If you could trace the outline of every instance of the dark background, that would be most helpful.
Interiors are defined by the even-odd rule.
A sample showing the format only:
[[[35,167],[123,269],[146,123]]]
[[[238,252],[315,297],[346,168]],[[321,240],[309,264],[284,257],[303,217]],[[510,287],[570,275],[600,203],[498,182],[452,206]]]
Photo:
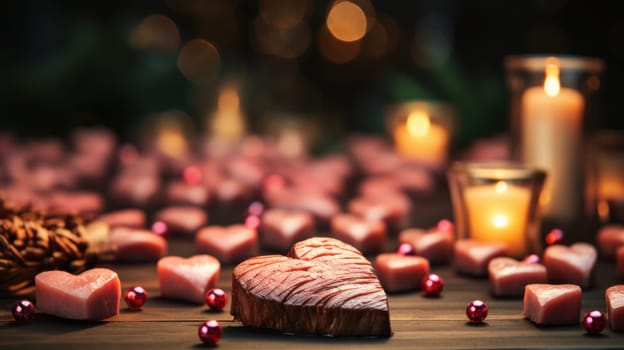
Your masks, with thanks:
[[[4,3],[0,32],[2,82],[0,86],[0,129],[12,130],[23,136],[65,135],[70,128],[80,125],[108,125],[127,139],[143,127],[154,113],[179,109],[188,114],[197,128],[202,128],[205,116],[215,105],[217,92],[222,85],[234,79],[241,88],[241,103],[253,131],[260,131],[271,114],[282,113],[309,119],[328,131],[328,137],[338,138],[348,131],[384,132],[384,111],[390,103],[413,98],[441,99],[451,101],[458,110],[461,144],[508,129],[508,92],[505,87],[502,60],[506,54],[550,53],[593,56],[604,59],[607,66],[596,101],[601,107],[595,124],[601,128],[624,129],[621,101],[624,81],[624,12],[615,9],[615,2],[548,0],[514,1],[487,0],[469,1],[452,0],[372,1],[376,15],[391,19],[398,31],[381,56],[372,58],[361,55],[346,63],[331,63],[319,50],[319,36],[332,1],[307,1],[304,22],[308,29],[308,48],[296,58],[286,59],[262,52],[254,36],[254,24],[262,4],[257,1],[191,0],[187,1],[52,1],[17,1]],[[216,80],[200,84],[187,80],[177,67],[178,50],[188,41],[199,37],[211,42],[218,50],[221,61]],[[153,13],[167,16],[179,30],[179,47],[167,50],[139,47],[129,39],[142,20]]]

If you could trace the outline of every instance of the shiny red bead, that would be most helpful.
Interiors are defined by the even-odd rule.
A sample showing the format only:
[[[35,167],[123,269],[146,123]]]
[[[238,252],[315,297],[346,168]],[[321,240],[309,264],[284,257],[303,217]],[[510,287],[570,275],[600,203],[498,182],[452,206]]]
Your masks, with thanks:
[[[249,205],[249,206],[247,211],[249,216],[254,216],[261,217],[264,211],[264,206],[261,202],[255,201]]]
[[[203,175],[202,172],[201,168],[195,165],[188,165],[183,171],[182,177],[184,182],[188,185],[197,185],[201,183]]]
[[[455,226],[453,222],[447,219],[443,219],[437,222],[436,229],[441,232],[449,233],[453,234],[455,230]]]
[[[24,299],[25,300],[20,300],[15,303],[12,308],[12,314],[14,318],[17,322],[23,322],[30,321],[35,312],[35,305],[31,301]]]
[[[162,221],[155,221],[152,225],[151,227],[151,231],[156,234],[159,235],[166,235],[168,231],[168,227],[166,223]]]
[[[131,309],[139,309],[143,306],[147,299],[147,291],[143,287],[139,286],[135,286],[127,290],[124,296],[124,299],[127,305]]]
[[[546,245],[562,244],[564,240],[564,233],[562,230],[558,229],[553,229],[546,235],[545,239]]]
[[[201,324],[198,330],[198,335],[201,341],[207,344],[214,345],[220,341],[222,333],[222,327],[218,321],[214,320],[210,320],[205,322]]]
[[[221,311],[225,306],[227,302],[227,295],[225,291],[219,288],[212,288],[205,293],[204,298],[206,303],[210,308],[212,310]]]
[[[260,217],[254,215],[250,215],[245,218],[244,225],[249,228],[252,229],[256,230],[260,228],[261,222],[261,221]]]
[[[602,312],[598,310],[594,310],[585,314],[583,318],[583,326],[587,332],[587,333],[592,334],[598,334],[602,332],[606,326],[606,318]]]
[[[443,289],[444,285],[444,281],[439,275],[435,274],[430,274],[423,278],[421,286],[426,296],[439,296]]]
[[[412,245],[408,243],[401,243],[398,247],[397,249],[397,253],[403,255],[415,255],[414,250]]]
[[[471,323],[481,323],[487,317],[488,313],[488,307],[486,303],[480,300],[473,300],[467,305],[466,310],[466,314]]]
[[[540,263],[541,261],[541,259],[539,255],[535,254],[530,254],[523,259],[522,262],[527,263]]]

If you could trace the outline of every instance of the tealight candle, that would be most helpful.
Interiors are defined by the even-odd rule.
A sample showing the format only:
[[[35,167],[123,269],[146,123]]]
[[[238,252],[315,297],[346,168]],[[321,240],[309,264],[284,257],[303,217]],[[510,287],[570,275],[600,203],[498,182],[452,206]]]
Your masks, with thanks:
[[[397,151],[402,154],[414,160],[435,168],[439,168],[446,163],[451,136],[450,129],[450,125],[451,112],[449,108],[432,102],[415,102],[400,105],[398,109],[391,114],[392,118],[391,122],[390,129]]]
[[[449,171],[449,181],[452,197],[458,239],[469,238],[476,241],[505,243],[509,256],[521,258],[530,253],[539,251],[541,247],[539,236],[539,220],[538,201],[545,178],[545,172],[515,164],[503,164],[455,163]]]
[[[531,194],[530,189],[512,185],[508,185],[506,181],[499,181],[494,185],[483,185],[466,188],[464,195],[470,225],[471,237],[476,240],[493,242],[498,241],[507,243],[509,254],[515,256],[521,256],[527,252],[527,243],[524,235],[526,227]]]

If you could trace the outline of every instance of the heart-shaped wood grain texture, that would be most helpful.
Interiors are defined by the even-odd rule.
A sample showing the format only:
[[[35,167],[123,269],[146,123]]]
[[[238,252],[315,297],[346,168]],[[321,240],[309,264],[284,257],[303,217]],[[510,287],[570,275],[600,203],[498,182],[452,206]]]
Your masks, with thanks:
[[[388,337],[392,334],[390,326],[388,300],[371,264],[357,249],[336,239],[324,237],[314,237],[294,244],[287,256],[275,255],[260,256],[249,259],[238,265],[233,272],[231,313],[236,319],[249,326],[273,329],[278,331],[301,334],[326,334],[334,336],[365,336]]]
[[[100,320],[118,314],[121,292],[120,280],[116,272],[106,268],[96,268],[86,271],[79,275],[73,275],[64,271],[48,271],[39,273],[35,278],[36,292],[36,305],[40,312],[71,319],[88,320]]]

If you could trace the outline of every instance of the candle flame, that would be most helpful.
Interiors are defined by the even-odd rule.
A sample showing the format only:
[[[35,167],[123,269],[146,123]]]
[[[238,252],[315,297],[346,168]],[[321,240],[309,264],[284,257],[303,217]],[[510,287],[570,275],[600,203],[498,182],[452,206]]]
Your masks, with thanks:
[[[495,214],[492,218],[492,225],[497,228],[504,228],[508,226],[509,222],[508,218],[506,215],[500,214]]]
[[[553,97],[558,95],[560,90],[559,69],[558,65],[554,63],[551,63],[546,66],[546,73],[545,71],[546,77],[544,83],[544,88],[545,92],[548,96]]]
[[[508,186],[506,182],[504,181],[498,181],[495,186],[495,189],[496,193],[500,194],[505,193],[507,192]]]
[[[407,120],[407,126],[408,130],[412,135],[420,137],[425,136],[429,132],[430,126],[430,121],[429,117],[425,112],[421,111],[415,111],[410,113]]]

